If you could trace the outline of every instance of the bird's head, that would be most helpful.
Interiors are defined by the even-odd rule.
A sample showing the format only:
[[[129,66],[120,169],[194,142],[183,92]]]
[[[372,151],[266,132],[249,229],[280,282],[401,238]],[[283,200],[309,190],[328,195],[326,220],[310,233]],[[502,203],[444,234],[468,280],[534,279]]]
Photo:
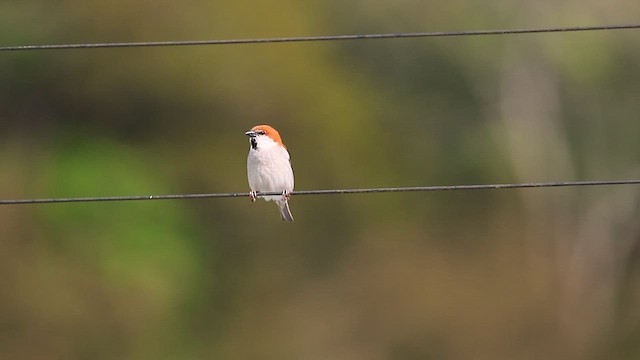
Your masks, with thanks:
[[[257,125],[250,130],[245,132],[246,135],[249,136],[249,140],[251,147],[255,150],[268,148],[274,146],[281,146],[286,148],[282,142],[282,140],[277,130],[272,127],[268,125]]]

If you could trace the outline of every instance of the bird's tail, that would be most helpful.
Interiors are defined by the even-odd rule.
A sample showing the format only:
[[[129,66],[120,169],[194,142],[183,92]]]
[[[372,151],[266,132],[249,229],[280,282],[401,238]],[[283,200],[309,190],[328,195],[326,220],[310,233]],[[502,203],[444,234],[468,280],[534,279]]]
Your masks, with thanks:
[[[277,202],[280,212],[281,217],[283,221],[291,222],[294,221],[293,217],[290,210],[288,203],[289,202],[285,200],[283,201],[277,201]]]

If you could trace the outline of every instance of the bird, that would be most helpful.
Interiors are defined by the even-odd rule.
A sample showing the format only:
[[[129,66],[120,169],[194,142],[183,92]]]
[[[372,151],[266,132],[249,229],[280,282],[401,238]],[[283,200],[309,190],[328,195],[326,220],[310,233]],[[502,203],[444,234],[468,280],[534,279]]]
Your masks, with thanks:
[[[247,174],[249,186],[251,190],[249,194],[250,200],[254,202],[260,193],[270,192],[283,194],[274,196],[259,196],[268,201],[275,201],[279,208],[282,221],[292,222],[294,220],[289,207],[290,195],[294,188],[294,176],[289,153],[278,131],[269,125],[258,125],[245,132],[249,139],[250,146],[247,161]]]

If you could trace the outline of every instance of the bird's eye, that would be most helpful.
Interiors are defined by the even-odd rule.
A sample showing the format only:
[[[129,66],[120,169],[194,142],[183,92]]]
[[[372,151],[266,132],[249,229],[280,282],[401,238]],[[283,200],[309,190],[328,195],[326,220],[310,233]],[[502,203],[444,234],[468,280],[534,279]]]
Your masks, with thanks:
[[[257,131],[257,134],[261,135],[265,135],[266,133],[266,132],[262,130],[258,130],[260,131]]]

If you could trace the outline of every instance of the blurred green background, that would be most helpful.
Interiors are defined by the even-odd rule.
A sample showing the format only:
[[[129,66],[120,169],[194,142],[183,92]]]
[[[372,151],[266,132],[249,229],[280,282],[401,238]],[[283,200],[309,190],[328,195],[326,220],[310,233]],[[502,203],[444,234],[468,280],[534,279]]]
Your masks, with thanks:
[[[227,199],[0,206],[0,359],[637,359],[640,355],[640,186],[613,187],[292,197],[293,224],[281,223],[274,203]],[[297,190],[640,178],[640,30],[604,32],[251,45],[12,52],[0,52],[0,199],[231,192],[247,192],[245,129],[266,122],[279,129],[292,155]],[[640,3],[632,1],[362,1],[152,1],[6,0],[0,3],[0,44],[7,45],[218,39],[394,32],[436,31],[639,23]]]

